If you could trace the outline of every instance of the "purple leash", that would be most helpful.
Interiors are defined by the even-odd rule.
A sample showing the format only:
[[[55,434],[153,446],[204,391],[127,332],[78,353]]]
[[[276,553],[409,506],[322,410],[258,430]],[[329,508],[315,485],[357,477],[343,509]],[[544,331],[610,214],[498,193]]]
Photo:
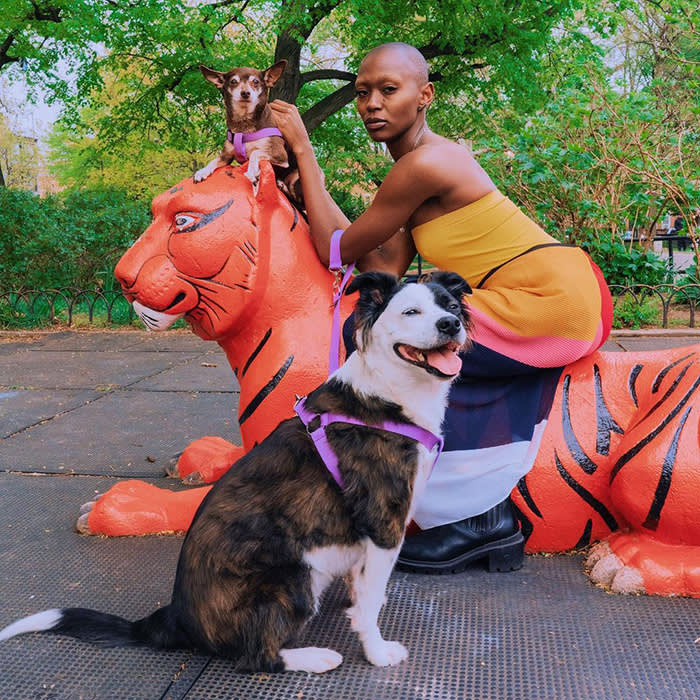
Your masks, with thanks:
[[[325,428],[332,423],[341,423],[352,424],[399,434],[421,443],[429,450],[438,447],[433,466],[442,452],[443,444],[443,439],[431,432],[414,424],[387,421],[377,424],[368,424],[356,418],[342,414],[326,413],[315,413],[306,408],[306,397],[302,397],[296,402],[294,407],[295,411],[305,426],[324,464],[340,488],[344,489],[345,485],[340,472],[338,457],[328,442]],[[313,430],[309,430],[309,425],[314,418],[319,418],[319,427]]]
[[[340,324],[340,302],[346,287],[352,276],[354,268],[354,263],[349,264],[343,273],[342,259],[340,252],[340,240],[345,230],[337,228],[332,235],[330,243],[329,270],[336,275],[334,286],[332,305],[333,305],[333,313],[329,360],[329,375],[338,369],[341,331]]]
[[[442,452],[444,442],[443,438],[415,424],[384,421],[379,424],[368,424],[356,418],[342,414],[326,413],[314,413],[306,408],[306,397],[300,397],[293,408],[305,426],[324,464],[340,488],[344,489],[344,482],[340,473],[338,457],[328,442],[325,430],[328,425],[339,422],[377,429],[402,435],[421,443],[430,451],[437,445],[438,449],[433,466]],[[340,301],[354,269],[354,263],[350,264],[343,273],[339,242],[345,230],[339,229],[332,234],[330,245],[329,269],[336,274],[333,298],[333,315],[329,364],[329,375],[339,367],[340,321]],[[319,418],[319,427],[309,431],[309,425],[314,418]]]
[[[252,132],[238,132],[234,133],[230,130],[227,131],[227,140],[233,144],[236,161],[242,164],[247,162],[248,158],[246,152],[245,144],[252,141],[273,136],[283,137],[281,131],[275,127],[268,127]]]

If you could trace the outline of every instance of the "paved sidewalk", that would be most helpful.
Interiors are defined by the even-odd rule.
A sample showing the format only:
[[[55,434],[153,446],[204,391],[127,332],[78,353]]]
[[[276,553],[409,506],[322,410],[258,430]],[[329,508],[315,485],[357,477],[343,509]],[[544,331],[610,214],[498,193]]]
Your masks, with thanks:
[[[607,700],[611,698],[687,700],[700,699],[700,650],[693,643],[700,634],[700,600],[610,596],[591,585],[583,575],[581,556],[531,556],[520,572],[490,575],[477,567],[457,576],[433,577],[394,573],[380,626],[387,637],[405,642],[411,659],[398,667],[379,669],[367,665],[343,615],[344,594],[338,585],[329,592],[321,612],[304,633],[302,643],[336,648],[346,658],[339,670],[320,676],[297,673],[276,676],[235,674],[224,661],[188,652],[157,652],[146,649],[100,649],[65,638],[27,635],[0,645],[0,700],[118,699],[131,700],[185,699],[394,700]],[[210,433],[237,441],[237,385],[222,351],[185,331],[150,334],[139,331],[0,333],[0,628],[21,616],[58,605],[94,607],[135,619],[168,602],[181,537],[104,538],[82,537],[73,530],[80,505],[124,478],[139,478],[175,489],[185,488],[163,474],[170,461],[189,441]],[[700,343],[700,333],[617,333],[604,349],[624,352]]]

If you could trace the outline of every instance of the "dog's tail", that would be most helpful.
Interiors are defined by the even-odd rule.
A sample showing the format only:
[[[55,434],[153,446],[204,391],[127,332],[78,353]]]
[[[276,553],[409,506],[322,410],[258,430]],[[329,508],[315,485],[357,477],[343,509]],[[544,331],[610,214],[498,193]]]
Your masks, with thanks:
[[[132,622],[118,616],[84,608],[67,608],[47,610],[18,620],[0,631],[0,643],[17,635],[33,632],[48,632],[72,637],[104,647],[144,645],[160,648],[175,648],[189,646],[187,637],[180,632],[171,605],[157,610],[146,618]]]

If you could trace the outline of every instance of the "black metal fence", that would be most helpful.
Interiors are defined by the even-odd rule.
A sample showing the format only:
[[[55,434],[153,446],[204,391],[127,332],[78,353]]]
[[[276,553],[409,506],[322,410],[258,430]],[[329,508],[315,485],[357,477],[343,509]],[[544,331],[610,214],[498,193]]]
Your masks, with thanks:
[[[131,305],[119,290],[86,290],[74,288],[43,290],[25,290],[0,292],[0,328],[34,328],[55,325],[78,326],[119,326],[134,323],[136,316]],[[671,284],[656,285],[610,285],[614,297],[617,325],[632,327],[650,326],[668,328],[673,326],[695,328],[696,307],[700,301],[700,284],[677,285]]]
[[[87,290],[75,288],[62,288],[43,290],[27,290],[0,292],[0,327],[12,328],[37,327],[57,324],[70,326],[81,325],[126,325],[131,323],[137,318],[131,305],[119,290]]]

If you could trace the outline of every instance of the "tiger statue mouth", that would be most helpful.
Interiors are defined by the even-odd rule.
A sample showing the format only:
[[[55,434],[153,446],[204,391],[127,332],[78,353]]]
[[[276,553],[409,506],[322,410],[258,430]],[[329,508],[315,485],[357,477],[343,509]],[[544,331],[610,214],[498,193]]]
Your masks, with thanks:
[[[135,299],[132,305],[137,316],[149,330],[158,331],[163,331],[169,328],[180,319],[184,317],[185,313],[171,314],[149,308]]]

